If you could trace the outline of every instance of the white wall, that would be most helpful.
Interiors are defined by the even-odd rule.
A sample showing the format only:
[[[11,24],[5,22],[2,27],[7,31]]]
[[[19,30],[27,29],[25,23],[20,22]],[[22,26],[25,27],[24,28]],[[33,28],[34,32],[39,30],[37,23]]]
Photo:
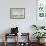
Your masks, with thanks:
[[[31,26],[32,24],[36,24],[36,0],[0,0],[0,34],[4,33],[7,29],[13,27],[17,27],[15,26],[19,27],[19,31],[22,32],[30,32],[31,35],[33,31],[32,32]],[[25,8],[25,19],[10,19],[10,8]]]
[[[28,32],[32,30],[29,30],[29,28],[32,24],[36,24],[36,0],[0,0],[0,30],[1,32],[0,33],[4,32],[3,29],[6,28],[4,29],[14,27],[18,26],[19,27],[19,31],[22,32]],[[25,8],[25,19],[10,19],[10,8]],[[1,30],[2,28],[2,32]]]

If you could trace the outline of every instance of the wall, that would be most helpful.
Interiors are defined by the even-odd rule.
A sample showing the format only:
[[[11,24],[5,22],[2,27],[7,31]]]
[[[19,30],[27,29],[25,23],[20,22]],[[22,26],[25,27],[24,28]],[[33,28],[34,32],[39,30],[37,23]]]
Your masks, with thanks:
[[[8,32],[7,28],[8,29],[12,27],[17,27],[15,26],[19,27],[19,32],[30,32],[31,37],[32,36],[32,32],[33,32],[31,28],[32,23],[33,24],[36,24],[36,0],[0,0],[0,34],[2,34],[6,32],[7,31]],[[10,19],[10,8],[25,8],[25,19]]]

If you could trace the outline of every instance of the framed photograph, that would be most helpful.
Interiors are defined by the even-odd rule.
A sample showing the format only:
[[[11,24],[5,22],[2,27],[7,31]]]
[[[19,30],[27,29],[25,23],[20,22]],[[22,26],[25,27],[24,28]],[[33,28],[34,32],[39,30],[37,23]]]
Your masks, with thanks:
[[[10,8],[10,18],[13,19],[24,19],[25,17],[25,8]]]
[[[46,21],[46,0],[37,0],[36,3],[36,11],[37,9],[36,16],[36,24],[39,25],[46,25],[45,23]]]
[[[37,16],[40,18],[46,18],[46,0],[37,0]]]

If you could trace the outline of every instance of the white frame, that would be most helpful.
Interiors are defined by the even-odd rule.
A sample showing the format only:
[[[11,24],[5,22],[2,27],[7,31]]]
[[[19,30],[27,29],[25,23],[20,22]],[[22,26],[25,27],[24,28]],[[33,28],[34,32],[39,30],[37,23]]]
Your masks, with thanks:
[[[40,18],[46,18],[46,5],[44,3],[45,0],[44,1],[42,0],[37,0],[37,16]],[[40,3],[40,1],[41,1],[41,2]],[[42,3],[42,1],[43,1],[43,2]],[[39,11],[39,9],[40,9],[40,10]]]

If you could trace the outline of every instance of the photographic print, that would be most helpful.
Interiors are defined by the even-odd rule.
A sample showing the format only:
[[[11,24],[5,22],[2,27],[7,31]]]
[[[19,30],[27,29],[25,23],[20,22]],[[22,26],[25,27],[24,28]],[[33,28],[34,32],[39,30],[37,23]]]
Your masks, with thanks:
[[[10,18],[13,19],[24,19],[25,17],[25,8],[10,8]]]

